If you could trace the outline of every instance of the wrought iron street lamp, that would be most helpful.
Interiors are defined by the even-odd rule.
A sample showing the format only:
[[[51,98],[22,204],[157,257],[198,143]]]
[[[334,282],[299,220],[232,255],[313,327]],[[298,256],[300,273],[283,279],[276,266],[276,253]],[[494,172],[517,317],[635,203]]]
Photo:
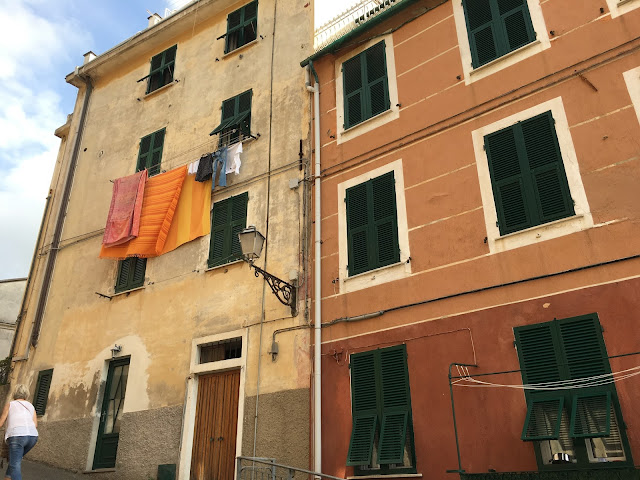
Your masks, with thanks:
[[[295,286],[273,275],[258,267],[254,264],[254,260],[260,257],[264,246],[265,238],[254,226],[250,226],[238,233],[238,236],[244,261],[248,263],[250,267],[254,269],[254,273],[257,278],[261,274],[267,282],[272,291],[281,303],[291,307],[292,316],[297,315],[296,290]]]

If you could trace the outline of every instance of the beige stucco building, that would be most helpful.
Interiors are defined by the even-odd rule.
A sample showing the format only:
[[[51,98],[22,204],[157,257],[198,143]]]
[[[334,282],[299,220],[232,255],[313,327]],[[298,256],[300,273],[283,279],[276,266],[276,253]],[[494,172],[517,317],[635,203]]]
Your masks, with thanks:
[[[26,278],[9,279],[0,280],[0,358],[6,358],[9,354],[14,336],[16,319],[17,319],[26,284]]]
[[[27,384],[42,415],[39,420],[40,441],[30,455],[31,459],[76,471],[103,471],[101,479],[174,478],[210,478],[233,478],[235,455],[274,457],[281,463],[307,468],[309,464],[309,416],[310,344],[306,274],[307,174],[310,148],[308,95],[299,61],[312,52],[313,3],[305,0],[242,2],[231,0],[199,0],[163,19],[152,15],[147,29],[97,57],[89,51],[83,64],[65,79],[79,89],[74,112],[56,134],[62,139],[38,248],[45,253],[36,260],[17,334],[12,382]],[[216,253],[207,234],[164,254],[145,261],[125,260],[142,278],[123,279],[123,261],[98,257],[112,194],[112,181],[148,167],[150,175],[185,166],[226,143],[231,145],[241,140],[243,147],[239,172],[227,175],[227,186],[212,190],[212,211],[224,204],[246,208],[238,223],[225,223],[223,255]],[[261,275],[257,279],[248,264],[235,258],[237,227],[254,225],[267,239],[257,265],[297,287],[297,313],[279,302]],[[240,95],[251,91],[248,111],[242,107]],[[234,103],[236,108],[231,117],[220,107]],[[145,151],[150,140],[155,157]]]

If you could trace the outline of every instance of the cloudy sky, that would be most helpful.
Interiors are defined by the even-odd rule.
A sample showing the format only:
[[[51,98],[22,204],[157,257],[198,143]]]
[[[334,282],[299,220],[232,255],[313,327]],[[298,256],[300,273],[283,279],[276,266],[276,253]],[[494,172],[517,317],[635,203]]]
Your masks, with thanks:
[[[55,129],[65,123],[67,114],[72,112],[77,90],[64,82],[65,75],[82,63],[82,55],[89,50],[99,54],[147,27],[147,11],[164,14],[165,8],[179,8],[190,2],[183,0],[0,0],[0,114],[0,279],[27,277],[29,267],[60,141],[53,133]],[[358,0],[316,0],[315,15],[316,25],[322,25]]]

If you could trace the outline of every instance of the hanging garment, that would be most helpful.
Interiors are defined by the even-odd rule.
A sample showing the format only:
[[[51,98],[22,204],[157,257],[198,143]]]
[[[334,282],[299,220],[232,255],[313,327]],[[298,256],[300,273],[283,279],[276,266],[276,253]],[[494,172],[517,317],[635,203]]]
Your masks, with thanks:
[[[140,220],[139,236],[126,243],[112,247],[107,247],[103,245],[99,254],[100,258],[109,258],[124,259],[128,257],[135,256],[146,258],[157,256],[163,251],[167,237],[177,206],[187,169],[186,165],[170,171],[151,177],[146,183]]]
[[[188,165],[188,172],[186,172],[190,175],[193,175],[197,173],[198,168],[199,164],[199,160],[198,160],[194,162],[193,162]]]
[[[208,182],[197,182],[194,176],[188,174],[184,180],[177,206],[164,246],[160,254],[164,254],[173,250],[182,245],[195,239],[210,233],[211,223],[210,211],[211,207],[211,186]]]
[[[204,182],[210,179],[213,173],[213,167],[212,163],[213,159],[211,153],[204,155],[200,158],[199,163],[196,174],[196,181]]]
[[[227,155],[228,158],[226,172],[227,174],[232,173],[239,174],[241,163],[240,155],[243,151],[242,142],[239,142],[228,148]]]
[[[215,179],[217,171],[218,164],[220,164],[220,173],[218,179],[218,186],[222,187],[226,187],[226,175],[227,153],[227,148],[223,147],[212,154],[213,158],[213,176],[212,189],[215,188]]]
[[[112,198],[102,243],[107,247],[122,244],[138,236],[140,224],[140,218],[143,201],[143,195],[147,178],[147,170],[143,170],[135,174],[114,180]]]

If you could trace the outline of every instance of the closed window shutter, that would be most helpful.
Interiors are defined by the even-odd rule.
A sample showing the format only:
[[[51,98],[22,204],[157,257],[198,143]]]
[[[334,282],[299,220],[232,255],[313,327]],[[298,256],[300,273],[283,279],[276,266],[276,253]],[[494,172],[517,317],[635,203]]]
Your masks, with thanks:
[[[136,171],[148,169],[148,175],[152,176],[160,173],[160,167],[166,130],[164,128],[142,138],[140,143],[138,159]]]
[[[231,218],[230,231],[231,229],[231,241],[230,256],[229,260],[234,260],[242,257],[242,252],[239,240],[238,235],[246,226],[247,207],[248,199],[248,193],[243,194],[238,196],[232,197]]]
[[[133,267],[133,271],[132,280],[130,288],[135,288],[143,286],[145,277],[146,266],[147,258],[132,258]]]
[[[372,200],[370,204],[373,208],[373,224],[374,228],[373,237],[373,243],[375,246],[374,268],[398,262],[400,258],[398,239],[397,217],[394,172],[390,172],[386,174],[371,180]]]
[[[365,106],[362,69],[362,55],[359,55],[343,63],[343,68],[344,110],[344,128],[348,128],[361,122],[365,119]]]
[[[569,379],[576,379],[607,374],[611,373],[608,357],[602,336],[600,323],[595,315],[591,317],[578,317],[561,320],[557,320],[558,324],[563,352],[565,357],[564,361],[567,365]]]
[[[385,42],[380,42],[365,51],[367,84],[367,88],[366,92],[368,97],[366,103],[367,107],[366,116],[369,118],[384,112],[390,108],[387,73],[386,66]]]
[[[526,0],[497,0],[498,7],[504,36],[504,54],[530,43],[535,39],[535,35],[531,21],[527,3]]]
[[[115,288],[116,293],[143,286],[144,282],[146,267],[146,259],[132,257],[121,261],[119,268],[118,277]]]
[[[149,156],[150,156],[153,134],[151,134],[142,138],[140,142],[138,159],[136,171],[140,171],[146,169]]]
[[[555,129],[555,123],[550,111],[524,121],[520,125],[537,204],[536,211],[538,219],[537,223],[544,223],[574,215],[574,210]]]
[[[409,419],[411,411],[408,371],[406,357],[406,348],[403,344],[396,347],[387,348],[379,351],[382,389],[382,419],[377,463],[381,465],[394,464],[402,464],[403,460]]]
[[[45,414],[49,391],[52,379],[53,369],[52,369],[39,372],[33,403],[37,415],[40,416]]]
[[[118,277],[116,282],[115,291],[117,293],[128,289],[130,272],[131,268],[131,262],[129,258],[124,260],[120,261],[119,268]]]
[[[529,384],[558,381],[563,379],[563,374],[560,366],[564,360],[558,355],[559,347],[558,340],[554,333],[553,325],[549,323],[543,323],[534,325],[520,327],[515,330],[516,345],[524,383]]]
[[[369,238],[369,217],[368,184],[364,183],[353,187],[346,190],[346,198],[347,233],[348,241],[348,265],[349,275],[354,275],[371,269],[370,258],[370,253],[373,247],[370,243]]]
[[[472,63],[475,68],[493,60],[499,56],[499,52],[497,34],[492,9],[491,0],[462,0],[466,18],[472,56]]]
[[[209,260],[209,266],[211,267],[234,261],[241,257],[241,250],[237,234],[246,227],[246,222],[248,198],[248,193],[244,193],[219,202],[214,203],[211,233]]]
[[[378,420],[377,400],[378,392],[376,381],[375,352],[366,352],[352,355],[350,364],[351,376],[352,412],[353,424],[347,459],[347,466],[370,465],[372,461],[373,444]]]

